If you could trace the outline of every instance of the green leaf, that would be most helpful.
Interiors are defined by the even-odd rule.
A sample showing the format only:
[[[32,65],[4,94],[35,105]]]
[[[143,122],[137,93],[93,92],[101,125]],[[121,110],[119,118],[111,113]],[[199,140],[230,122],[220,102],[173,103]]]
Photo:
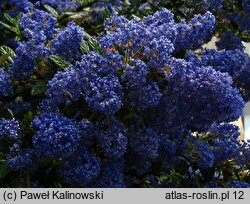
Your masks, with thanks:
[[[9,24],[8,24],[4,22],[0,21],[0,25],[1,24],[6,28],[11,31],[15,33],[19,36],[21,33],[20,29],[18,25],[18,22],[21,17],[22,17],[22,13],[19,14],[19,15],[14,18],[13,18],[9,15],[8,14],[4,14],[4,18],[5,17]]]
[[[7,20],[7,21],[13,25],[13,26],[18,28],[18,22],[21,17],[22,17],[22,13],[18,13],[20,14],[18,15],[14,18],[12,18],[9,14],[5,13],[4,16]]]
[[[11,24],[15,26],[14,19],[15,18],[12,18],[9,14],[5,13],[4,16]]]
[[[102,13],[103,19],[109,18],[111,15],[111,14],[108,8],[106,8],[100,13]]]
[[[19,28],[18,23],[18,21],[22,18],[23,14],[24,13],[19,13],[14,19],[13,17],[13,21],[12,24]]]
[[[4,27],[17,34],[19,34],[19,30],[15,27],[7,24],[1,21],[0,20],[0,25],[1,23]]]
[[[90,49],[91,50],[101,55],[105,54],[104,53],[102,46],[98,43],[99,42],[87,33],[84,31],[84,37],[87,41]]]
[[[82,7],[85,7],[91,5],[91,4],[97,2],[94,0],[79,0],[80,3]]]
[[[33,87],[31,91],[31,95],[33,96],[45,93],[46,89],[47,89],[46,82],[41,80],[37,82],[36,82]]]
[[[58,56],[55,55],[51,55],[49,58],[52,62],[62,69],[67,69],[69,67],[69,63],[62,59]]]
[[[0,165],[0,180],[4,179],[10,172],[10,170],[6,162],[2,163]]]
[[[8,59],[11,55],[10,51],[9,53],[7,53],[3,54],[0,58],[0,65],[3,65]]]
[[[23,122],[27,125],[29,126],[32,122],[34,118],[33,115],[33,114],[30,110],[24,117]]]
[[[8,113],[10,114],[12,118],[14,118],[14,114],[13,114],[12,110],[7,108]]]
[[[88,53],[90,49],[88,43],[85,41],[84,40],[81,44],[80,49],[81,50],[83,54],[88,54]]]
[[[169,180],[169,176],[167,175],[160,175],[158,178],[157,176],[158,180],[162,181],[167,180]]]
[[[58,18],[58,20],[64,19],[69,17],[76,14],[74,13],[76,12],[65,12],[61,14]]]
[[[69,16],[69,19],[72,20],[76,20],[86,18],[88,14],[86,11],[82,11],[82,12],[71,13],[73,14]]]
[[[13,63],[14,62],[12,58],[15,56],[15,53],[10,47],[3,45],[4,46],[0,46],[0,54],[3,55],[7,54],[7,52],[9,56],[8,56],[7,60],[9,63]]]
[[[56,18],[58,18],[59,15],[57,11],[53,8],[48,5],[45,4],[44,7],[46,10]]]

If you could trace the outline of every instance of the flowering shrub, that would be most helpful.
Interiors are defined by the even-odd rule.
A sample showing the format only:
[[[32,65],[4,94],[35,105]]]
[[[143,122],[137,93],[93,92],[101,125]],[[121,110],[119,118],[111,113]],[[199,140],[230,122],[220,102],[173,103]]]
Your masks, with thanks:
[[[76,9],[75,1],[43,1],[39,2],[28,1],[23,14],[17,17],[5,16],[14,25],[17,44],[11,48],[3,35],[4,44],[0,48],[0,103],[1,118],[0,123],[0,185],[6,187],[29,187],[33,186],[50,187],[249,187],[250,149],[249,142],[239,141],[239,128],[230,124],[241,116],[244,105],[250,98],[249,75],[250,58],[245,52],[241,41],[232,33],[225,33],[217,43],[217,50],[202,49],[203,45],[211,40],[216,28],[216,18],[210,11],[195,15],[191,18],[179,19],[168,9],[162,8],[152,14],[129,19],[114,12],[105,22],[103,31],[93,38],[88,32],[90,27],[79,26],[78,18],[73,22],[64,23],[60,22],[64,10]],[[211,8],[213,3],[217,5],[223,1],[210,1],[203,6]],[[113,5],[123,8],[118,0]],[[16,1],[10,1],[3,5],[11,4]],[[11,9],[17,8],[17,1]],[[43,10],[42,4],[48,4]],[[94,2],[87,3],[99,6]],[[232,43],[228,46],[227,39]]]
[[[128,15],[132,12],[137,14],[147,14],[155,11],[162,7],[165,7],[171,10],[175,15],[176,19],[180,20],[182,18],[188,19],[192,18],[194,14],[204,13],[208,11],[212,12],[216,17],[217,21],[217,26],[216,30],[221,34],[224,32],[231,31],[235,33],[240,37],[249,42],[250,14],[250,4],[249,0],[176,0],[156,0],[138,1],[134,0],[129,2],[132,4],[125,6],[125,13],[123,10],[119,9],[122,14]]]

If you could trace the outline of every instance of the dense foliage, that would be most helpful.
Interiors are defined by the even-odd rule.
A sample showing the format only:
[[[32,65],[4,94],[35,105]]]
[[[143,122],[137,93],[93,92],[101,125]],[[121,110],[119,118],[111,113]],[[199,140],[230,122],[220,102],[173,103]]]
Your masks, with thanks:
[[[197,0],[189,1],[110,1],[40,0],[9,0],[1,1],[0,68],[0,183],[1,187],[250,187],[250,142],[239,140],[239,128],[231,123],[235,121],[241,116],[245,104],[250,98],[250,59],[241,40],[249,40],[249,22],[250,1]],[[207,49],[203,47],[214,35],[219,38],[216,43],[217,49]]]

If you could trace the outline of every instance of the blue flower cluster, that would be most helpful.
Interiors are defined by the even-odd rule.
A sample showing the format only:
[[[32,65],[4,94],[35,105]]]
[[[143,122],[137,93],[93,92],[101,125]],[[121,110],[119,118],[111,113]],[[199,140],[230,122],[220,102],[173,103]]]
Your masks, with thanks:
[[[32,169],[36,168],[36,156],[34,150],[30,149],[25,149],[21,151],[23,152],[16,154],[18,155],[12,156],[8,156],[7,159],[7,163],[9,167],[13,170],[17,172],[28,170],[32,170]]]
[[[53,79],[48,83],[48,89],[46,93],[46,94],[50,100],[54,105],[66,104],[70,104],[70,102],[76,101],[80,96],[82,93],[81,88],[81,84],[85,83],[83,82],[85,81],[81,81],[80,77],[76,70],[66,70],[61,72],[57,72]]]
[[[29,11],[20,19],[19,24],[23,34],[28,40],[24,42],[19,44],[15,51],[17,56],[14,58],[14,62],[11,68],[11,71],[15,79],[26,79],[32,75],[36,67],[36,60],[41,60],[47,58],[51,52],[46,46],[47,40],[51,39],[53,35],[56,31],[54,28],[56,20],[52,15],[44,11],[38,10],[37,9]]]
[[[22,135],[19,122],[13,119],[10,120],[2,119],[0,121],[0,138],[8,138],[15,141],[19,140]]]
[[[91,79],[90,80],[83,88],[84,92],[84,96],[89,106],[104,113],[108,115],[112,115],[120,109],[122,105],[122,88],[119,81],[116,77],[112,76],[106,76],[104,77],[95,77]]]
[[[232,181],[234,182],[227,182],[227,187],[230,188],[250,188],[250,185],[248,183],[244,182]]]
[[[212,11],[213,12],[221,11],[223,6],[223,1],[225,0],[201,0],[203,5],[203,7],[202,5],[203,9],[208,9]]]
[[[67,26],[64,31],[59,32],[56,37],[56,38],[51,41],[51,52],[59,56],[68,61],[76,60],[81,57],[80,48],[80,46],[83,40],[83,30],[81,27],[77,26],[72,22],[70,22]]]
[[[157,134],[153,129],[151,129],[143,127],[143,128],[136,130],[136,132],[132,134],[129,138],[130,145],[135,152],[142,157],[150,158],[154,158],[158,156],[158,150],[160,142],[159,136]]]
[[[126,87],[125,92],[128,96],[131,102],[130,102],[132,107],[141,108],[139,109],[144,109],[158,105],[162,95],[159,88],[158,84],[152,80],[147,80],[147,76],[148,77],[150,73],[150,69],[149,68],[143,61],[139,60],[130,59],[130,63],[125,65],[124,66],[123,70],[124,74],[121,77],[122,82],[125,83]]]
[[[2,0],[0,6],[0,12],[3,7],[7,5],[8,6],[15,7],[9,11],[9,14],[14,17],[18,15],[20,12],[24,12],[28,10],[29,9],[33,8],[34,4],[30,2],[32,1],[26,0]]]
[[[167,118],[166,123],[169,123],[170,126],[179,124],[183,127],[187,127],[193,130],[205,129],[215,122],[228,122],[237,120],[241,114],[244,106],[244,102],[238,90],[232,87],[232,79],[226,74],[216,71],[211,67],[202,66],[200,67],[191,62],[188,62],[184,60],[174,60],[171,66],[171,70],[167,74],[166,78],[169,83],[165,92],[165,96],[162,104],[162,108],[166,118]]]
[[[199,58],[193,53],[192,52],[188,52],[186,59],[191,62],[200,66],[204,65],[209,66],[218,71],[225,73],[227,73],[232,77],[234,86],[236,86],[240,89],[242,96],[246,102],[247,101],[249,100],[249,83],[250,81],[248,76],[249,76],[250,57],[240,49],[231,50],[225,50],[217,51],[213,49],[206,49],[208,50],[204,50],[201,54],[201,57]]]
[[[242,4],[247,16],[250,16],[250,1],[248,0],[243,0]]]
[[[52,114],[45,114],[41,115],[34,119],[32,126],[33,128],[38,130],[36,134],[33,137],[33,143],[36,153],[42,157],[65,158],[71,155],[75,151],[78,146],[80,139],[79,129],[77,128],[77,124],[71,120],[62,116],[50,113]]]
[[[219,50],[224,50],[222,49],[229,50],[237,50],[235,49],[243,50],[244,48],[244,44],[243,46],[242,40],[233,33],[228,31],[229,32],[224,32],[221,36],[219,41],[216,42],[216,45]]]
[[[18,170],[19,169],[25,168],[26,165],[22,162],[20,160],[22,156],[19,157],[15,159],[13,156],[17,156],[15,154],[20,151],[20,147],[22,143],[23,133],[21,129],[21,125],[20,122],[14,119],[3,119],[3,117],[0,121],[0,134],[1,146],[3,149],[2,145],[7,142],[7,149],[9,149],[9,153],[7,153],[6,157],[6,161],[9,162],[11,168],[14,169]]]
[[[84,143],[92,143],[95,138],[94,129],[95,128],[94,124],[90,121],[86,119],[82,119],[78,124],[79,132],[80,130],[81,137]]]
[[[33,40],[29,40],[29,41],[22,43],[19,44],[15,51],[17,55],[16,56],[10,70],[14,78],[15,79],[19,80],[20,79],[26,79],[30,77],[33,73],[36,67],[36,60],[34,59],[40,59],[47,58],[49,54],[49,50],[43,45],[45,44],[35,44]]]
[[[46,38],[50,39],[54,33],[54,27],[57,20],[50,14],[46,12],[41,10],[36,9],[34,10],[28,11],[28,12],[24,14],[18,23],[22,31],[24,36],[29,39],[46,39]]]
[[[175,45],[175,49],[176,51],[180,51],[190,49],[196,49],[200,47],[202,45],[210,40],[213,33],[212,32],[215,27],[216,23],[215,18],[210,12],[208,12],[203,15],[195,15],[193,19],[190,20],[189,24],[187,24],[185,20],[182,20],[177,26],[177,32],[178,34],[176,38]]]
[[[143,57],[147,58],[147,65],[157,68],[161,68],[167,63],[174,48],[173,44],[169,38],[173,36],[174,30],[168,27],[170,23],[161,22],[155,25],[149,25],[150,19],[151,18],[153,19],[157,17],[162,14],[156,14],[156,16],[148,16],[145,20],[145,22],[136,18],[129,21],[129,20],[123,17],[115,15],[110,19],[106,21],[106,26],[110,33],[100,38],[99,42],[103,45],[105,49],[111,49],[116,46],[121,46],[124,51],[133,58],[139,58]],[[169,13],[169,10],[163,9],[160,13]],[[164,25],[157,25],[161,23],[164,23]]]
[[[63,102],[72,101],[76,100],[82,95],[91,108],[102,112],[108,115],[112,115],[120,109],[122,104],[122,88],[120,83],[118,77],[114,74],[119,65],[120,57],[114,58],[117,56],[112,54],[106,58],[91,51],[88,55],[83,55],[81,61],[75,64],[76,70],[66,70],[66,71],[57,73],[54,77],[49,83],[49,88],[47,92],[47,95],[51,101],[52,100],[54,104],[58,104]],[[72,84],[72,80],[74,81]]]
[[[11,8],[9,12],[10,15],[14,17],[18,15],[21,12],[26,12],[26,11],[34,8],[38,8],[43,9],[44,4],[45,5],[48,5],[52,7],[59,13],[61,13],[65,11],[70,11],[75,9],[80,6],[80,3],[78,1],[74,0],[2,0],[1,3],[0,7],[0,11],[1,11],[1,7],[6,6]]]
[[[99,144],[104,152],[105,156],[112,159],[116,159],[121,157],[125,154],[127,146],[128,141],[127,140],[126,130],[124,126],[120,123],[117,121],[111,121],[107,124],[101,125],[101,129],[105,129],[102,131],[98,131],[96,136],[98,144]]]
[[[11,95],[12,93],[12,84],[10,78],[10,74],[2,69],[1,67],[0,69],[0,96],[7,95]]]
[[[126,89],[131,90],[137,90],[146,85],[147,81],[147,79],[146,77],[150,74],[150,70],[144,62],[140,60],[136,60],[132,59],[130,61],[130,65],[126,65],[126,67],[124,67],[124,76],[123,74],[121,78],[126,84]]]
[[[238,139],[239,135],[240,137],[239,129],[238,127],[230,124],[226,124],[222,125],[213,125],[210,129],[209,131],[212,136],[211,138],[213,138],[212,141],[211,145],[213,146],[213,150],[215,157],[215,162],[218,163],[222,162],[228,159],[240,159],[241,155],[240,150],[241,146],[240,142]]]
[[[197,153],[200,156],[196,156],[197,158],[196,163],[197,167],[204,169],[206,169],[212,167],[214,163],[214,157],[215,157],[213,152],[208,145],[204,142],[195,142],[196,144],[195,150],[194,150],[193,154]]]
[[[201,61],[204,66],[211,66],[216,70],[225,73],[225,72],[229,74],[233,79],[243,71],[246,69],[248,64],[250,60],[249,56],[243,52],[237,49],[236,50],[232,50],[222,51],[219,52],[215,50],[206,50],[202,53],[202,57]]]
[[[73,186],[79,186],[83,187],[92,182],[96,179],[100,172],[101,167],[100,166],[100,161],[90,150],[82,148],[81,148],[75,152],[71,157],[70,160],[65,160],[59,170],[59,173],[64,180],[64,181]]]
[[[217,186],[212,182],[218,170],[222,172],[226,182],[235,180],[227,172],[227,163],[231,172],[238,172],[249,168],[250,154],[250,143],[239,142],[239,129],[230,124],[241,116],[245,101],[250,94],[250,85],[249,56],[245,53],[241,42],[229,33],[225,33],[217,44],[219,50],[196,50],[211,39],[216,22],[215,17],[209,12],[196,15],[188,21],[175,19],[174,14],[165,8],[145,17],[128,19],[115,13],[105,23],[106,32],[100,33],[99,37],[93,38],[75,22],[70,22],[64,27],[49,13],[34,8],[28,10],[18,22],[21,30],[20,41],[15,51],[14,62],[5,69],[0,69],[0,95],[3,100],[0,107],[9,110],[7,117],[12,116],[17,119],[0,119],[0,139],[6,142],[9,150],[0,154],[6,161],[11,170],[33,176],[35,183],[52,182],[46,185],[78,187],[138,187],[154,185],[160,187],[173,186],[177,187],[196,186],[198,181],[200,186]],[[40,4],[48,4],[60,12],[73,7],[74,1],[52,1],[42,0]],[[210,8],[216,5],[221,5],[222,1],[211,1],[206,6]],[[226,186],[244,186],[244,183],[230,182]],[[229,47],[225,42],[228,38],[233,43]],[[115,1],[119,7],[121,1]]]
[[[134,107],[139,108],[143,110],[148,108],[157,106],[161,100],[162,94],[157,83],[153,81],[149,81],[148,85],[140,87],[140,89],[138,90],[132,90],[130,95],[131,101],[131,105]]]
[[[101,1],[93,3],[93,5],[91,7],[92,11],[91,22],[96,22],[104,20],[105,18],[104,12],[112,14],[114,10],[120,10],[122,5],[122,1],[120,0],[113,0],[111,1]]]
[[[74,0],[40,0],[40,3],[43,5],[48,5],[54,8],[57,12],[61,13],[65,11],[70,11],[75,9],[81,4],[78,1]]]
[[[113,160],[109,160],[103,164],[101,169],[102,169],[98,178],[92,186],[92,187],[97,188],[122,188],[126,187],[124,175],[123,173],[124,165],[123,161]]]
[[[179,23],[174,22],[173,15],[165,8],[154,14],[146,17],[142,20],[136,19],[129,20],[123,17],[115,15],[110,19],[106,21],[106,26],[109,32],[109,33],[101,38],[100,42],[106,49],[110,49],[113,47],[123,45],[124,52],[127,51],[129,55],[135,58],[145,56],[148,65],[155,68],[162,68],[167,64],[173,51],[179,51],[193,48],[196,49],[209,40],[212,34],[212,31],[215,25],[215,18],[212,14],[208,12],[202,16],[203,15],[197,15],[187,24],[184,20]]]

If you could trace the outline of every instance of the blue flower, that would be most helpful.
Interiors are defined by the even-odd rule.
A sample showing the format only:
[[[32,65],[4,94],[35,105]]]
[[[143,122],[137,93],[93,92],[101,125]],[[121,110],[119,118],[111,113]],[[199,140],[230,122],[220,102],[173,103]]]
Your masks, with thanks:
[[[75,151],[78,146],[80,139],[79,129],[77,128],[77,124],[71,120],[67,118],[53,113],[49,114],[43,114],[35,118],[32,124],[32,128],[37,129],[37,133],[33,137],[33,142],[34,148],[37,154],[43,157],[61,158],[65,158],[71,155]]]
[[[85,143],[90,143],[88,142],[92,143],[94,141],[95,137],[95,131],[94,133],[95,126],[92,122],[87,119],[83,119],[78,123],[78,127],[82,138],[82,141]]]
[[[83,95],[84,98],[90,107],[94,109],[102,112],[108,115],[112,115],[118,111],[119,111],[122,105],[123,90],[118,77],[116,76],[116,72],[119,66],[120,61],[121,57],[119,55],[109,54],[105,58],[91,51],[88,55],[83,55],[81,62],[76,63],[76,67],[78,71],[84,80],[88,79],[86,83],[81,83]]]
[[[28,0],[2,0],[1,2],[0,9],[1,11],[1,7],[5,5],[6,3],[9,6],[13,7],[9,9],[9,13],[12,17],[16,17],[16,16],[21,13],[19,12],[24,12],[28,10],[33,8],[34,6],[32,2]]]
[[[81,55],[80,46],[83,40],[84,34],[83,35],[83,30],[81,27],[77,26],[72,22],[70,22],[65,29],[57,34],[56,38],[51,41],[51,47],[52,53],[59,56],[68,61],[76,60],[81,57]]]
[[[45,47],[44,42],[44,40],[36,42],[36,40],[31,39],[27,41],[19,44],[19,46],[15,49],[16,55],[14,58],[14,63],[11,65],[10,70],[13,75],[14,79],[26,79],[30,77],[33,73],[36,67],[36,60],[40,60],[48,58],[50,51],[49,49]]]
[[[64,71],[58,72],[54,75],[53,79],[48,82],[48,89],[46,92],[46,96],[50,99],[52,103],[56,105],[65,104],[69,104],[74,101],[78,100],[82,93],[81,87],[84,82],[85,81],[82,82],[80,77],[77,71],[75,70],[66,70]]]
[[[222,5],[224,0],[202,0],[203,5],[202,6],[203,9],[207,10],[207,9],[214,13],[222,10],[223,5]]]
[[[12,95],[13,90],[11,89],[13,89],[12,84],[10,78],[10,74],[2,69],[1,67],[0,69],[0,96],[7,95]]]
[[[212,32],[215,27],[216,23],[215,16],[213,16],[211,12],[207,12],[203,15],[199,15],[201,14],[195,15],[190,21],[188,25],[185,20],[181,20],[181,22],[180,23],[176,25],[177,33],[177,35],[174,46],[176,51],[181,51],[189,49],[196,49],[198,48],[210,40],[212,36]]]
[[[41,0],[41,4],[45,4],[50,6],[54,8],[60,13],[62,13],[64,11],[70,11],[76,9],[80,4],[80,3],[74,0]]]
[[[166,8],[162,8],[161,10],[156,12],[152,15],[149,15],[144,18],[145,23],[148,25],[153,27],[162,25],[174,22],[174,14],[167,9]]]
[[[225,161],[229,159],[240,159],[241,155],[240,156],[241,149],[240,151],[241,145],[239,139],[240,134],[239,129],[238,127],[230,124],[227,124],[219,125],[213,124],[209,130],[209,134],[211,135],[212,139],[212,147],[215,157],[215,162],[219,163]]]
[[[142,157],[149,158],[154,158],[158,156],[158,151],[160,143],[160,141],[159,137],[156,132],[152,129],[144,127],[142,127],[129,135],[129,144],[135,152],[136,153]]]
[[[18,121],[14,119],[1,119],[0,122],[0,138],[7,138],[11,139],[15,141],[19,140],[22,136],[22,131],[21,133],[20,125],[19,121]]]
[[[97,179],[98,174],[99,175],[101,167],[100,161],[98,157],[96,157],[94,153],[93,153],[89,150],[83,147],[81,147],[67,160],[63,160],[63,162],[60,168],[59,169],[59,173],[65,182],[75,187],[75,186],[79,186],[83,187]]]
[[[219,41],[216,42],[217,49],[218,47],[219,49],[220,50],[224,50],[222,49],[229,50],[233,50],[238,49],[243,51],[244,47],[244,46],[241,39],[238,37],[233,33],[228,31],[229,32],[224,32],[221,36]]]
[[[163,9],[153,16],[149,16],[145,18],[145,22],[137,18],[130,20],[116,14],[114,14],[112,18],[106,20],[105,25],[109,32],[105,35],[100,38],[99,41],[106,50],[112,49],[116,47],[127,53],[129,57],[137,59],[144,57],[146,62],[148,66],[155,68],[161,68],[165,66],[169,60],[174,48],[173,44],[172,39],[175,34],[173,27],[166,23],[168,20],[161,22],[160,23],[159,16],[168,16],[169,10]],[[148,25],[150,21],[155,21],[156,23],[152,25]],[[170,24],[174,23],[171,20]]]
[[[34,170],[34,169],[36,166],[36,158],[34,150],[30,149],[24,149],[16,155],[9,155],[6,160],[9,167],[14,171],[18,172],[28,170]]]
[[[119,111],[122,105],[122,95],[123,97],[122,87],[117,77],[107,76],[109,77],[98,77],[90,79],[88,83],[86,83],[83,87],[83,94],[85,99],[91,108],[98,110],[108,115],[112,115],[118,111]]]
[[[232,182],[228,182],[226,183],[228,188],[250,188],[250,185],[249,184],[245,182],[234,181]]]
[[[201,59],[203,66],[211,66],[216,70],[224,73],[227,72],[233,79],[238,76],[241,72],[247,69],[247,66],[250,60],[249,56],[245,53],[240,50],[236,49],[236,50],[219,51],[213,50],[206,50],[202,52],[202,57]]]
[[[217,182],[211,181],[207,181],[209,182],[206,182],[204,186],[210,188],[221,188],[221,187]]]
[[[200,141],[195,137],[192,137],[191,140],[193,142],[194,146],[192,150],[191,150],[193,155],[195,158],[195,162],[198,168],[205,169],[212,167],[214,165],[215,157],[217,157],[213,154],[215,154],[211,148],[206,142]]]
[[[205,129],[215,122],[229,122],[237,120],[243,112],[244,102],[238,90],[232,87],[232,79],[226,74],[216,71],[211,67],[200,67],[192,63],[182,60],[174,60],[171,66],[171,70],[165,74],[169,84],[168,84],[162,101],[160,110],[165,116],[167,118],[165,122],[171,126],[173,125],[177,126],[188,127],[193,130]]]
[[[127,64],[123,66],[123,70],[124,74],[121,77],[122,82],[124,82],[126,83],[126,87],[128,91],[135,89],[140,89],[140,87],[145,86],[145,85],[147,81],[147,77],[150,73],[150,70],[144,62],[140,60],[136,60],[132,59],[130,60],[130,64]]]
[[[149,108],[154,107],[158,105],[162,97],[162,94],[156,82],[150,81],[152,82],[148,84],[150,85],[141,86],[139,90],[132,90],[130,95],[132,108],[133,107],[136,107],[141,109],[143,110]]]
[[[125,82],[126,88],[124,91],[128,96],[130,100],[132,107],[140,108],[141,109],[145,109],[156,106],[159,102],[162,96],[162,94],[159,88],[157,83],[152,80],[147,80],[147,79],[150,74],[150,70],[146,64],[143,62],[144,61],[131,59],[129,64],[124,65],[123,68],[123,74],[121,77],[122,82]]]
[[[126,187],[125,183],[124,182],[124,173],[123,175],[124,164],[122,160],[108,160],[101,166],[101,170],[100,174],[93,185],[92,186],[92,187],[97,188],[122,188]]]
[[[96,134],[97,141],[103,150],[105,156],[112,159],[116,159],[122,157],[126,152],[127,144],[128,142],[126,130],[124,126],[122,124],[115,120],[111,120],[111,121],[101,125],[100,130],[97,131]]]
[[[56,23],[57,20],[50,14],[46,12],[41,10],[35,9],[36,10],[27,11],[29,12],[25,13],[19,21],[18,24],[22,31],[25,37],[29,39],[30,38],[38,38],[38,39],[42,38],[46,38],[51,39],[53,34],[55,33],[54,27]]]

